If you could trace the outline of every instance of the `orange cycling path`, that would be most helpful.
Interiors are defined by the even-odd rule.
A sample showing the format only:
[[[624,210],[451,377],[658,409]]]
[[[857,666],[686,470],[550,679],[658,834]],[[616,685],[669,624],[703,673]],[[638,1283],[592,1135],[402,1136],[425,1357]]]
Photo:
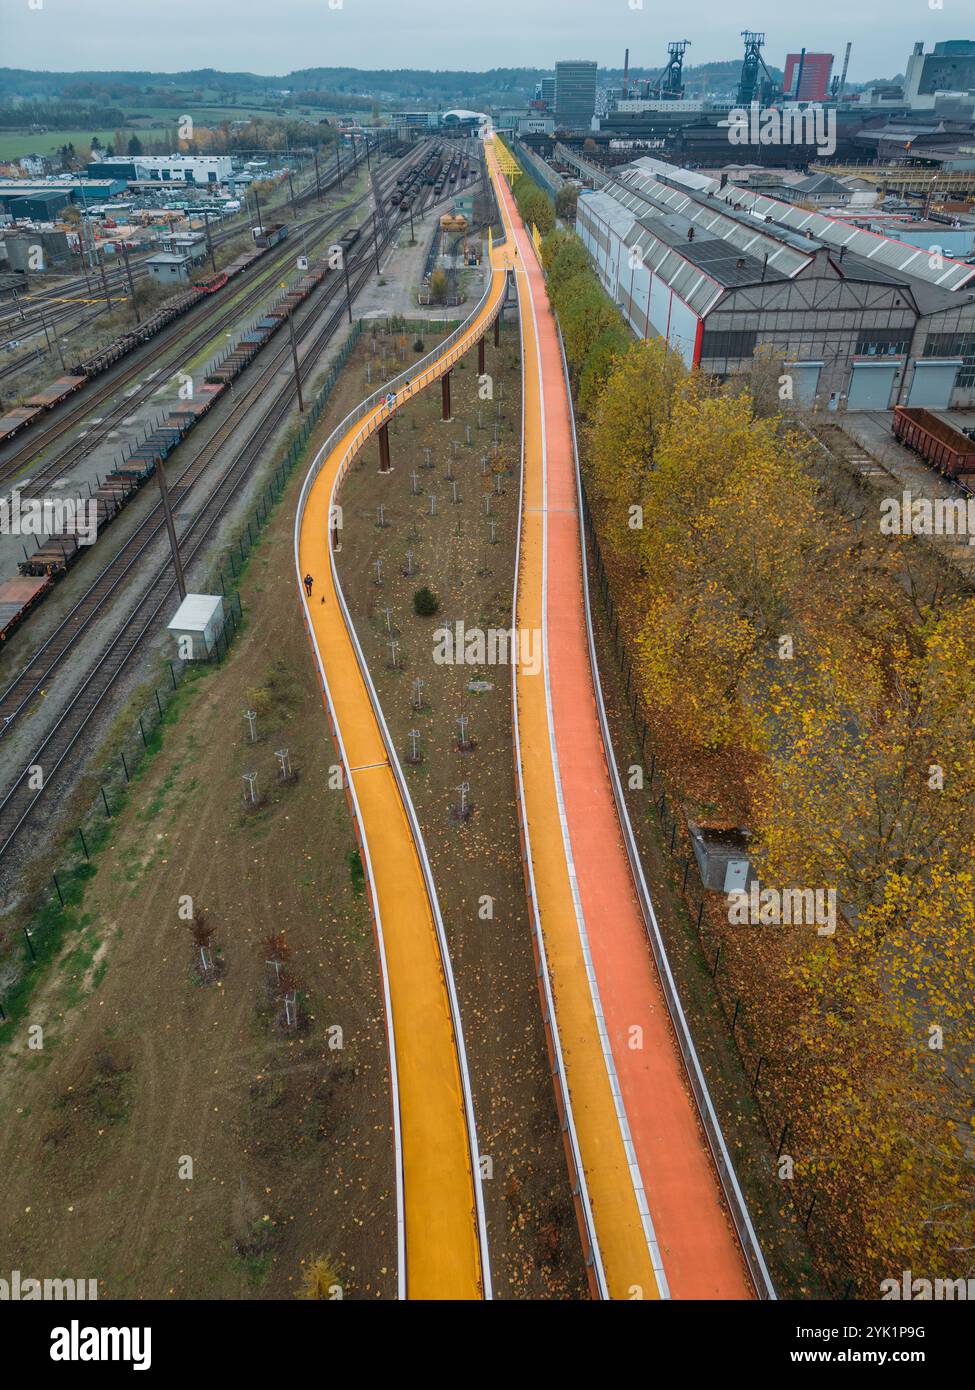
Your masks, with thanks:
[[[468,1126],[457,1039],[433,912],[417,847],[339,599],[328,544],[333,493],[349,460],[391,414],[381,403],[354,421],[330,447],[309,490],[296,524],[296,560],[299,576],[312,575],[314,591],[310,602],[298,582],[306,622],[324,686],[325,704],[351,780],[350,797],[356,811],[391,1008],[387,1024],[395,1060],[395,1092],[401,1136],[406,1296],[411,1299],[477,1299],[484,1295],[490,1272],[483,1269],[472,1155],[472,1127]],[[416,375],[398,394],[396,407],[434,381],[489,328],[505,295],[507,277],[500,265],[493,269],[489,297],[455,348]]]
[[[587,640],[578,501],[570,407],[557,329],[534,250],[491,149],[488,156],[510,244],[518,248],[513,260],[521,308],[525,382],[524,487],[517,627],[542,629],[545,676],[517,671],[516,690],[522,776],[534,879],[572,1105],[608,1295],[742,1300],[754,1296],[690,1091],[651,952],[624,845],[599,726]]]

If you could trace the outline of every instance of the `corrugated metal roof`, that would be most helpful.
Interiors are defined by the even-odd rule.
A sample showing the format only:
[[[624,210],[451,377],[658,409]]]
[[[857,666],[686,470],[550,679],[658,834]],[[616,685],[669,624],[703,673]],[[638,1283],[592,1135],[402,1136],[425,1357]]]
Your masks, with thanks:
[[[897,273],[906,274],[943,290],[957,290],[975,280],[975,267],[943,256],[940,266],[931,266],[929,251],[850,225],[844,221],[792,206],[763,194],[738,187],[726,187],[717,197],[728,200],[729,195],[759,216],[771,216],[777,226],[783,226],[795,232],[809,234],[823,244],[837,248],[843,247],[863,260]]]
[[[618,182],[608,190],[639,217],[653,216],[663,210],[674,212],[688,223],[728,242],[739,251],[752,255],[762,262],[767,254],[769,267],[790,278],[810,264],[815,247],[807,248],[798,238],[765,232],[756,220],[735,217],[711,198],[701,198],[662,182],[646,171],[634,169],[625,183]]]

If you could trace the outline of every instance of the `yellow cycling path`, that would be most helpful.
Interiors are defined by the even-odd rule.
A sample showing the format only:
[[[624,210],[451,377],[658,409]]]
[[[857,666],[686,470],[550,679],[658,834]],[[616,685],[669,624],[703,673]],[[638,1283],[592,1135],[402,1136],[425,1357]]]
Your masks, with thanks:
[[[349,455],[390,416],[389,408],[379,406],[353,423],[332,448],[310,490],[300,524],[297,555],[300,574],[314,577],[311,602],[301,593],[325,674],[333,719],[342,739],[360,814],[360,829],[371,859],[373,906],[379,917],[384,943],[397,1063],[403,1168],[407,1297],[411,1299],[478,1299],[484,1290],[469,1137],[454,1026],[433,915],[417,849],[337,595],[328,553],[329,519],[333,488]],[[435,381],[489,329],[505,295],[506,277],[499,254],[493,258],[491,292],[478,316],[455,346],[400,390],[394,409]]]

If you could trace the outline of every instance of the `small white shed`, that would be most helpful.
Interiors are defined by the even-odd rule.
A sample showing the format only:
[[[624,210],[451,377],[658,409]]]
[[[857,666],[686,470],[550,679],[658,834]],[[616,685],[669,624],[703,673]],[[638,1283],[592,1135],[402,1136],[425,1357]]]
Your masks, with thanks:
[[[187,593],[167,627],[176,644],[177,656],[184,660],[206,660],[212,651],[225,623],[223,598],[219,595],[212,595]]]

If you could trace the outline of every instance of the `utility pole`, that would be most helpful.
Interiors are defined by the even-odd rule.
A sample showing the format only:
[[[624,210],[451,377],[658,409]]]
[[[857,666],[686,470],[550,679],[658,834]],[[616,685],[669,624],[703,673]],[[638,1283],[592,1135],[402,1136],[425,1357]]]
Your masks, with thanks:
[[[350,326],[353,322],[351,292],[348,264],[347,252],[343,248],[342,259],[345,278],[347,297],[347,307],[348,319]]]
[[[107,310],[110,314],[112,310],[111,292],[108,285],[105,267],[103,258],[99,261],[104,294],[106,301]]]
[[[216,271],[215,255],[212,240],[209,217],[206,214],[204,217],[206,241],[212,270]]]
[[[62,372],[66,371],[64,358],[60,340],[57,335],[56,328],[52,326],[52,335],[59,358],[61,366]],[[44,326],[45,337],[47,340],[47,329],[45,317],[42,314],[42,323]]]
[[[170,500],[164,465],[161,459],[156,465],[156,474],[159,486],[170,543],[179,596],[181,601],[186,598],[186,589],[184,576]]]
[[[302,392],[294,324],[294,309],[289,315],[290,336],[297,398],[300,412],[304,413],[304,404]]]
[[[313,154],[315,171],[316,193],[316,197],[317,201],[321,202],[322,198],[318,153],[316,149]]]
[[[136,324],[140,324],[141,320],[136,295],[136,291],[130,263],[128,250],[126,242],[122,241],[122,247],[123,257],[131,295]]]

